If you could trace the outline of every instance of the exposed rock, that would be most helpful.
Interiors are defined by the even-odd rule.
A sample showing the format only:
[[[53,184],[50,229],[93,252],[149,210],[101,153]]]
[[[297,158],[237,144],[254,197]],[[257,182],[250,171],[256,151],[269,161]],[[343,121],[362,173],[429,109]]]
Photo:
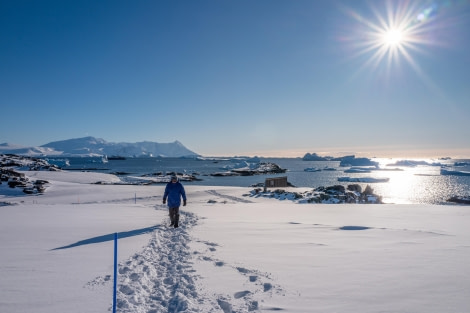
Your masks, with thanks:
[[[211,173],[210,176],[222,177],[227,176],[240,176],[241,174],[236,172],[230,171],[227,171],[223,172],[219,172]]]
[[[270,174],[285,173],[286,169],[280,168],[277,164],[269,162],[260,162],[258,163],[243,163],[246,165],[243,167],[239,167],[231,169],[227,171],[221,172],[216,172],[209,175],[213,176],[250,176],[264,174]]]
[[[27,194],[32,194],[36,193],[35,189],[32,187],[27,187],[23,189],[23,192]]]
[[[234,169],[231,171],[239,174],[243,176],[247,176],[263,174],[270,174],[285,173],[287,169],[284,169],[280,168],[277,164],[269,162],[259,162],[256,167],[252,168],[240,168]]]
[[[450,198],[446,201],[460,204],[470,204],[470,197],[464,197],[454,196]]]
[[[383,199],[379,196],[374,194],[373,189],[368,185],[362,193],[360,192],[361,186],[352,185],[348,186],[348,192],[345,187],[341,185],[335,185],[333,186],[316,188],[310,191],[302,192],[289,192],[282,189],[277,189],[273,191],[262,192],[261,188],[257,188],[251,191],[247,196],[256,197],[264,197],[275,198],[281,200],[286,200],[297,201],[297,203],[321,203],[325,204],[348,203],[370,203],[381,204]]]
[[[33,183],[31,183],[24,173],[17,172],[16,169],[33,171],[42,170],[60,170],[57,166],[49,164],[47,161],[41,159],[7,154],[9,155],[0,155],[0,180],[7,182],[10,188],[23,188],[23,192],[27,194],[43,193],[46,189],[46,185],[50,182],[43,180],[37,180]]]
[[[22,181],[14,178],[15,179],[13,179],[9,181],[8,182],[9,187],[11,188],[20,187],[25,187],[27,186],[27,182],[26,181]]]
[[[5,202],[0,202],[0,207],[4,206],[17,205],[17,203]]]
[[[355,192],[357,192],[361,193],[362,191],[362,187],[358,184],[352,184],[347,186],[347,190]]]

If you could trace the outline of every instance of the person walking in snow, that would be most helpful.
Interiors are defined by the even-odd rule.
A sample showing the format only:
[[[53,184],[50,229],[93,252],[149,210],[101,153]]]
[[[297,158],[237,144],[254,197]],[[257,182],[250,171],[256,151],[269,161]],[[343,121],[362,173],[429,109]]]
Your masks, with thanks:
[[[171,223],[170,226],[174,226],[174,228],[178,228],[179,216],[179,208],[181,204],[181,197],[183,200],[183,206],[187,205],[186,204],[186,197],[185,190],[183,186],[179,181],[176,175],[172,175],[171,180],[166,186],[163,197],[163,204],[166,204],[168,201],[169,214]]]

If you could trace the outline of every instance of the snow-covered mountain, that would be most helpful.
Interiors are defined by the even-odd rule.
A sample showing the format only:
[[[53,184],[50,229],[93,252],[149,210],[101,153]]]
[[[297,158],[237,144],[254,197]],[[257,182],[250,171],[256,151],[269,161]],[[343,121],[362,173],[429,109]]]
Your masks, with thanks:
[[[183,144],[178,141],[170,143],[161,143],[145,141],[144,142],[130,143],[123,142],[119,143],[108,142],[102,139],[89,136],[87,137],[51,142],[39,147],[25,147],[6,143],[0,144],[0,153],[7,153],[23,155],[36,156],[92,156],[99,155],[132,157],[149,156],[158,157],[156,156],[169,157],[187,157],[198,156],[198,154],[186,148]]]
[[[44,147],[26,147],[24,146],[7,143],[4,143],[0,144],[0,153],[5,154],[11,154],[31,156],[40,156],[44,155],[51,156],[62,155],[63,153],[50,148]]]

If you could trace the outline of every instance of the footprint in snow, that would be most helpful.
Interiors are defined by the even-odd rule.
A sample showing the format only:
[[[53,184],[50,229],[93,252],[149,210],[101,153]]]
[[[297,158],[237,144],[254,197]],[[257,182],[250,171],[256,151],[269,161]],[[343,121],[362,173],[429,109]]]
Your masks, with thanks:
[[[338,228],[341,230],[365,230],[370,229],[370,227],[360,226],[345,226]]]
[[[264,290],[264,292],[266,292],[272,289],[273,287],[271,283],[265,283],[263,284]]]
[[[143,312],[149,313],[164,312],[217,312],[221,310],[225,313],[258,311],[265,308],[260,308],[258,303],[267,297],[272,296],[271,291],[279,292],[282,290],[273,285],[268,274],[238,266],[233,266],[215,258],[213,253],[219,245],[213,242],[201,241],[208,248],[203,252],[191,251],[189,243],[193,240],[188,231],[196,224],[198,219],[195,214],[188,212],[181,212],[181,227],[177,229],[156,228],[148,244],[141,252],[137,253],[119,265],[117,305],[120,313]],[[199,260],[212,262],[215,267],[228,267],[247,278],[239,290],[230,295],[211,295],[201,294],[197,282],[201,278],[193,268],[193,262],[196,255]],[[112,280],[109,275],[105,277],[99,277],[86,285],[91,288],[95,285],[108,283]]]
[[[234,295],[234,298],[237,299],[244,297],[249,294],[251,294],[251,292],[247,290],[243,291],[236,292]]]
[[[240,267],[235,268],[241,273],[246,274],[250,273],[250,271],[248,269]]]
[[[232,313],[232,306],[228,301],[221,299],[219,299],[217,300],[218,304],[223,311],[225,313]]]

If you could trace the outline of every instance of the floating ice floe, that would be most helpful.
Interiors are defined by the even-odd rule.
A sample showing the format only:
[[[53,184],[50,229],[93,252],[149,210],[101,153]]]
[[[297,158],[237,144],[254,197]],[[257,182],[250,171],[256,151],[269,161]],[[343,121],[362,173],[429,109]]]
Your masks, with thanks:
[[[314,167],[308,167],[310,168],[305,168],[304,171],[307,172],[316,172],[321,171],[321,169]]]
[[[352,167],[346,170],[343,171],[346,173],[370,173],[372,169],[368,168]]]
[[[322,168],[314,167],[305,168],[304,171],[307,172],[311,172],[328,171],[336,171],[336,168],[325,166],[327,167]]]
[[[387,164],[387,166],[396,166],[407,167],[426,166],[442,166],[443,164],[439,162],[434,162],[430,163],[425,161],[415,160],[400,160],[396,162],[391,164]]]
[[[389,178],[382,178],[364,177],[338,177],[338,181],[343,182],[353,182],[372,183],[377,183],[388,182],[389,180]]]
[[[440,174],[443,175],[447,175],[464,176],[470,176],[470,172],[466,171],[449,170],[442,168],[440,170]]]

